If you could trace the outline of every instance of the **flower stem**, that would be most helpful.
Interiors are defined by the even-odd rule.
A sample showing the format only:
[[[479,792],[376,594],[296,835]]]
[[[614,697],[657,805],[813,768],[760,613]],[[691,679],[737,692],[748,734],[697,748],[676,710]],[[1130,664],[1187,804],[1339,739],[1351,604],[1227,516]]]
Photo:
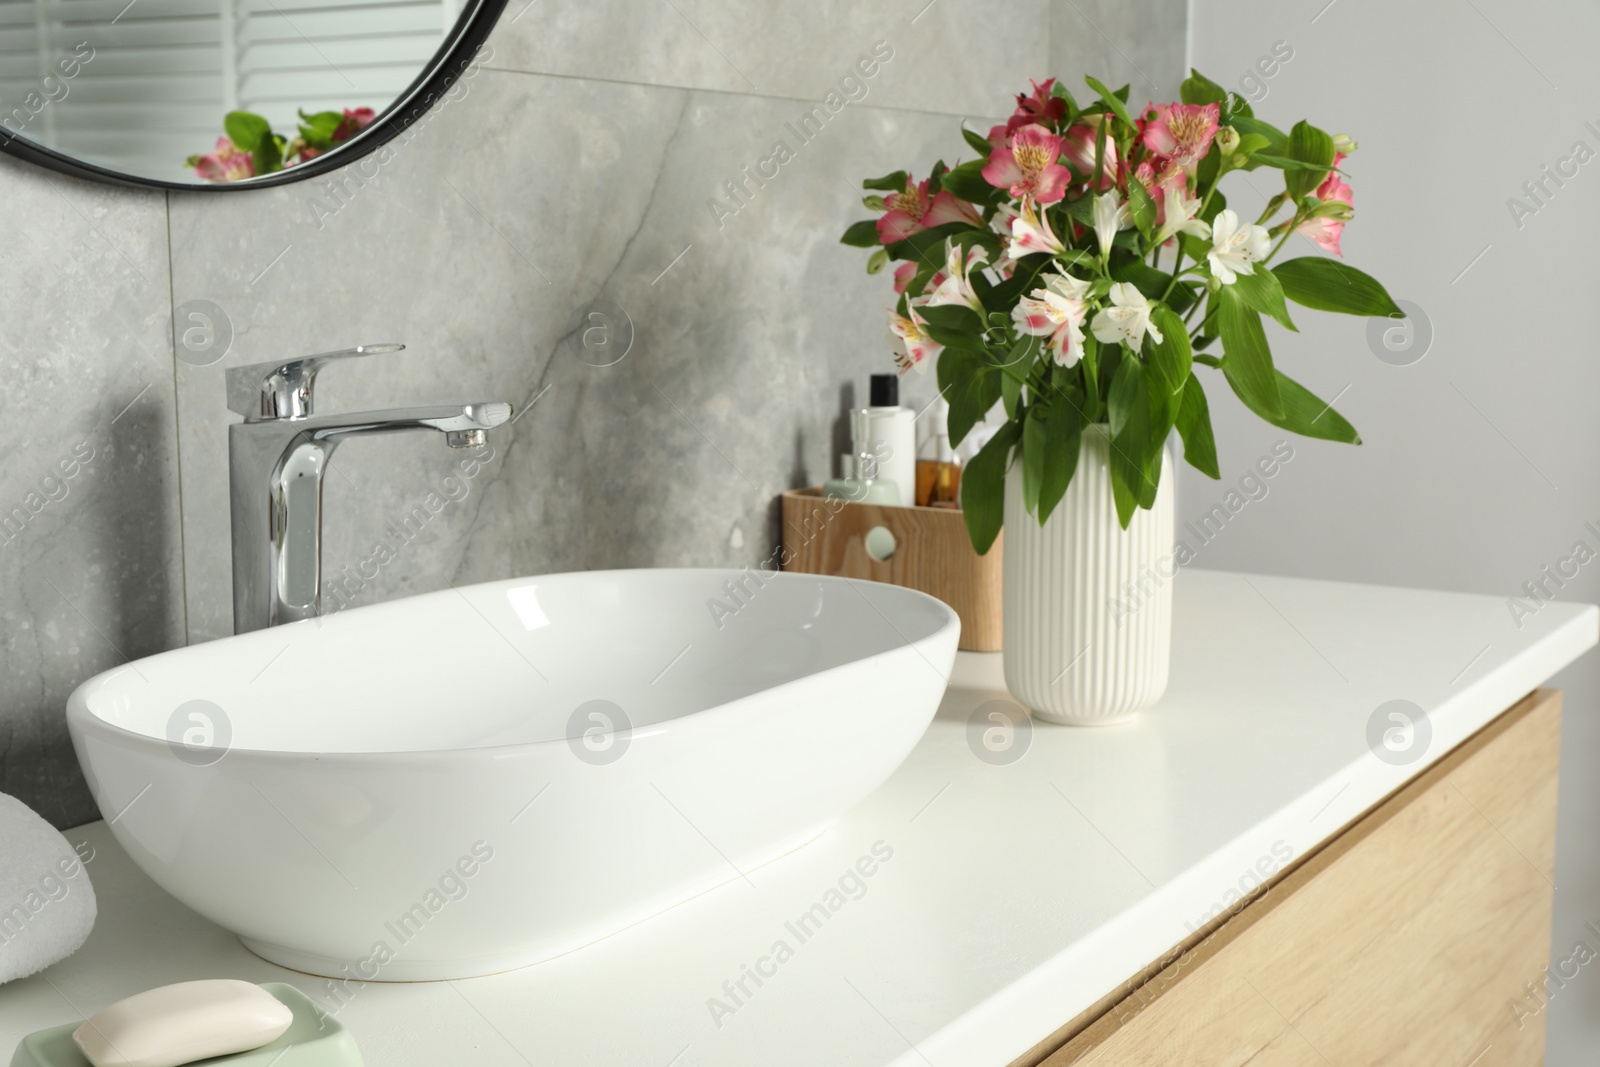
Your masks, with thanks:
[[[1168,285],[1161,295],[1160,300],[1164,303],[1175,287],[1184,272],[1180,269],[1183,260],[1184,254],[1181,238],[1176,238],[1176,257],[1173,270],[1173,275]]]
[[[1301,213],[1297,211],[1277,243],[1262,261],[1263,267],[1273,259],[1287,241],[1294,233],[1297,226],[1302,222]]]
[[[1280,208],[1285,201],[1286,197],[1286,193],[1279,193],[1270,200],[1265,209],[1257,221],[1256,225],[1262,225]]]

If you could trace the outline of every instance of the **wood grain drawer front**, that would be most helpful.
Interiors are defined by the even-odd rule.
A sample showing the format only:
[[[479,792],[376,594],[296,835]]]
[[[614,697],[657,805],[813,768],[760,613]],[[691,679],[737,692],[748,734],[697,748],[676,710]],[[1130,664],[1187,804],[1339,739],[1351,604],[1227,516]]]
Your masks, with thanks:
[[[1533,693],[1292,869],[1259,897],[1041,1061],[1049,1067],[1234,1067],[1425,1067],[1526,1067],[1543,1061],[1544,1013],[1530,990],[1546,982],[1552,900],[1560,706],[1560,693],[1543,690]]]

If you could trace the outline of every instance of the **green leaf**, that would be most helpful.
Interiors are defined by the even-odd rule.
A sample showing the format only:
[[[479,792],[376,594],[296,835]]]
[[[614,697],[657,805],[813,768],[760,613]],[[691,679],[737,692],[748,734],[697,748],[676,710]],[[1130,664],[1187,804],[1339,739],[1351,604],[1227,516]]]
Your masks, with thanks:
[[[917,309],[920,316],[929,324],[946,329],[957,330],[981,336],[983,329],[983,322],[974,310],[964,305],[942,304],[940,305],[923,305]]]
[[[1304,163],[1313,164],[1314,170],[1287,170],[1285,174],[1286,186],[1292,197],[1296,200],[1316,189],[1333,165],[1335,151],[1332,137],[1325,132],[1301,120],[1292,129],[1289,137],[1288,158]]]
[[[1297,303],[1314,309],[1347,314],[1377,317],[1403,317],[1403,313],[1379,282],[1362,272],[1330,258],[1308,256],[1282,262],[1272,269],[1286,296]]]
[[[1149,300],[1154,301],[1162,298],[1172,280],[1172,274],[1156,269],[1139,259],[1129,259],[1113,266],[1110,272],[1114,280],[1132,283]],[[1195,296],[1189,288],[1181,283],[1166,296],[1167,303],[1181,315],[1194,304]]]
[[[1139,490],[1139,506],[1148,510],[1153,508],[1163,468],[1163,450],[1159,447],[1151,447],[1147,445],[1140,474]],[[1165,432],[1156,426],[1147,440],[1159,441],[1165,436]]]
[[[1187,105],[1220,104],[1226,101],[1227,93],[1223,88],[1191,67],[1190,77],[1183,82],[1180,88],[1181,102]]]
[[[910,237],[887,245],[891,258],[898,260],[922,260],[935,262],[942,266],[944,259],[944,243],[947,238],[971,236],[971,243],[983,244],[986,248],[990,247],[992,238],[991,260],[998,255],[998,236],[989,231],[982,231],[963,222],[951,222],[918,232]]]
[[[1215,189],[1216,183],[1223,171],[1223,163],[1221,146],[1214,141],[1198,166],[1195,177],[1196,183],[1196,189]]]
[[[1278,392],[1271,355],[1258,313],[1248,307],[1231,286],[1224,286],[1215,296],[1221,301],[1217,319],[1224,350],[1222,369],[1230,384],[1253,410],[1266,417],[1280,417],[1283,413],[1283,404]]]
[[[1289,330],[1298,332],[1287,311],[1282,284],[1272,272],[1259,266],[1250,275],[1237,275],[1233,287],[1249,308],[1271,316]]]
[[[1181,318],[1165,305],[1157,305],[1151,312],[1151,322],[1163,335],[1163,342],[1157,343],[1150,339],[1150,368],[1153,377],[1159,381],[1158,396],[1176,412],[1176,400],[1191,372],[1192,354],[1187,330]]]
[[[272,173],[283,169],[283,152],[286,142],[282,137],[269,132],[256,146],[252,154],[255,173],[259,175]]]
[[[1207,399],[1198,378],[1192,375],[1184,383],[1181,404],[1179,408],[1176,424],[1184,449],[1184,457],[1189,464],[1214,479],[1220,479],[1220,475],[1213,430],[1211,424]]]
[[[1030,408],[1030,426],[1037,416],[1043,422],[1041,438],[1044,452],[1044,463],[1037,492],[1037,518],[1041,525],[1048,519],[1062,499],[1076,471],[1083,429],[1082,416],[1068,397],[1060,397],[1047,406]],[[1025,441],[1025,457],[1028,446]]]
[[[876,247],[880,245],[881,241],[876,228],[876,220],[864,220],[851,224],[844,233],[840,240],[842,244],[857,247]]]
[[[898,170],[882,177],[863,181],[861,186],[865,189],[895,192],[904,192],[908,175],[904,170]]]
[[[1254,134],[1267,140],[1265,146],[1271,154],[1279,156],[1288,156],[1289,137],[1281,130],[1269,123],[1255,118],[1243,116],[1235,116],[1231,123],[1242,137]]]
[[[1141,181],[1135,178],[1128,181],[1129,207],[1131,216],[1136,228],[1140,234],[1148,240],[1158,213],[1157,205]]]
[[[1002,371],[1000,374],[1001,396],[1007,418],[1016,419],[1021,399],[1022,382],[1016,377]]]
[[[993,186],[980,173],[988,160],[986,158],[964,162],[943,175],[941,187],[960,199],[986,205],[995,203],[1005,195],[1005,191]]]
[[[240,151],[253,153],[264,141],[270,139],[271,133],[270,124],[263,116],[244,111],[232,111],[225,116],[224,127],[227,136]]]
[[[1120,429],[1113,428],[1109,459],[1114,497],[1121,526],[1126,529],[1136,508],[1146,499],[1153,502],[1155,485],[1149,483],[1150,453],[1154,431],[1151,418],[1151,405],[1146,381],[1137,359],[1128,358],[1118,369],[1118,379],[1126,378],[1126,416]],[[1114,381],[1113,398],[1118,389]],[[1158,437],[1155,444],[1158,451],[1160,442]]]
[[[1004,520],[1004,500],[1006,473],[1010,453],[1020,434],[1016,422],[1007,422],[966,466],[961,479],[960,495],[963,514],[974,549],[981,555],[987,554],[998,536]]]
[[[309,144],[316,148],[326,149],[332,147],[334,136],[344,121],[342,113],[334,111],[325,111],[310,115],[299,109],[298,114],[301,121],[299,127],[300,136]]]
[[[1037,404],[1030,406],[1022,427],[1022,501],[1025,513],[1037,516],[1041,486],[1049,464],[1046,446],[1046,432],[1043,408]]]
[[[948,347],[940,354],[937,364],[937,374],[940,390],[950,404],[947,427],[952,446],[959,444],[1000,398],[1001,388],[998,378],[1004,373],[985,361],[980,353],[965,349]]]
[[[1139,361],[1133,358],[1124,358],[1120,362],[1110,387],[1108,399],[1109,425],[1114,438],[1124,430],[1138,403],[1142,404],[1145,399],[1142,388],[1142,373]]]
[[[1300,172],[1316,172],[1317,178],[1310,183],[1310,189],[1315,189],[1329,170],[1329,166],[1259,151],[1251,157],[1256,162],[1287,171]],[[1304,194],[1298,192],[1297,197]]]
[[[1092,228],[1094,220],[1093,196],[1086,194],[1075,199],[1062,201],[1061,206],[1070,218],[1088,227]]]
[[[1122,529],[1126,529],[1138,504],[1138,497],[1134,487],[1138,477],[1142,475],[1142,469],[1134,477],[1134,482],[1130,483],[1129,464],[1116,462],[1119,455],[1113,442],[1110,469],[1114,502]]]
[[[925,333],[937,343],[948,349],[958,350],[981,357],[986,355],[982,338],[979,334],[962,330],[936,326],[929,323],[922,327]]]
[[[1235,152],[1235,156],[1248,156],[1270,147],[1272,143],[1267,137],[1256,133],[1249,133],[1240,135],[1240,140]]]
[[[986,137],[969,129],[963,124],[961,130],[963,137],[971,148],[980,153],[985,161],[995,148]]]
[[[1027,377],[1034,360],[1042,349],[1044,338],[1028,335],[1022,335],[1008,352],[1005,365],[1010,367],[1020,376]]]
[[[1121,121],[1131,128],[1135,125],[1122,100],[1097,79],[1085,74],[1085,83],[1095,91],[1110,110]]]
[[[1235,391],[1247,406],[1272,425],[1308,437],[1352,444],[1361,444],[1359,435],[1353,426],[1329,405],[1281,372],[1276,372],[1276,384],[1283,403],[1283,413],[1275,415],[1260,409],[1234,385]]]

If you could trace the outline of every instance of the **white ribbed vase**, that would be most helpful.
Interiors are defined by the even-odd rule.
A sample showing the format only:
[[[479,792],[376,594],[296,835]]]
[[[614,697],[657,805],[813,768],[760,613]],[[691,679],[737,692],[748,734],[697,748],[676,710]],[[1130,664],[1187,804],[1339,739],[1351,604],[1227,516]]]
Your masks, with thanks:
[[[1120,528],[1110,485],[1109,440],[1104,426],[1084,430],[1077,470],[1065,495],[1043,528],[1022,506],[1020,461],[1007,474],[1004,519],[1003,595],[1003,656],[1005,679],[1011,694],[1045,720],[1077,725],[1103,725],[1123,721],[1156,702],[1167,687],[1170,659],[1175,529],[1172,456],[1167,454],[1153,510],[1137,509],[1127,531]]]

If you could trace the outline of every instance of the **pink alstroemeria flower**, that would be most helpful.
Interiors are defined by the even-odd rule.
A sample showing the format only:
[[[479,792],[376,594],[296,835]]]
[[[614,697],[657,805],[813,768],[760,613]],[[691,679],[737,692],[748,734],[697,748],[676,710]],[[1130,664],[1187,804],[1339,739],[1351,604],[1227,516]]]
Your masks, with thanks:
[[[885,245],[902,240],[931,227],[953,222],[962,222],[976,226],[982,226],[982,218],[972,205],[960,200],[948,191],[942,189],[930,199],[928,194],[929,180],[916,184],[908,177],[905,190],[885,199],[889,210],[875,224],[880,239]]]
[[[1297,227],[1297,232],[1307,237],[1323,248],[1341,257],[1340,241],[1346,220],[1338,217],[1312,217]],[[1316,197],[1325,203],[1340,202],[1348,207],[1353,205],[1353,191],[1336,170],[1331,170],[1315,192]],[[1344,158],[1344,154],[1336,154],[1333,165],[1337,168]]]
[[[1004,125],[992,127],[989,133],[989,140],[996,148],[1003,147],[1012,134],[1026,125],[1038,123],[1053,126],[1060,123],[1066,116],[1066,100],[1051,95],[1055,80],[1052,76],[1041,83],[1029,79],[1034,92],[1030,95],[1017,94],[1017,108]]]
[[[893,309],[889,309],[889,328],[903,342],[904,350],[895,352],[894,357],[899,373],[903,376],[913,369],[925,374],[929,364],[936,360],[943,346],[932,340],[922,328],[926,323],[912,306],[909,318],[898,315]]]
[[[1008,146],[995,149],[981,174],[989,184],[1008,191],[1015,198],[1029,197],[1041,204],[1053,203],[1063,198],[1070,178],[1069,171],[1057,161],[1061,153],[1061,139],[1042,126],[1029,124],[1019,129],[1010,137]]]
[[[230,182],[255,176],[254,160],[251,154],[239,150],[227,136],[218,137],[213,153],[192,158],[190,164],[201,179],[216,183]]]
[[[914,277],[917,271],[917,265],[913,262],[906,262],[897,267],[893,273],[894,283],[894,290],[897,294],[904,293],[907,286]]]
[[[331,135],[331,144],[336,145],[342,143],[371,124],[375,119],[375,111],[371,108],[344,108],[342,120]],[[297,139],[296,143],[302,145],[296,156],[296,162],[304,162],[323,154],[324,149],[305,144]]]
[[[1149,150],[1186,168],[1194,167],[1208,152],[1220,126],[1220,108],[1219,104],[1191,105],[1174,103],[1146,109],[1146,113],[1155,112],[1143,126],[1142,141]]]
[[[1086,181],[1092,181],[1094,172],[1098,129],[1103,115],[1085,116],[1085,124],[1072,126],[1062,138],[1061,151],[1076,172]],[[1115,184],[1119,163],[1116,143],[1108,132],[1101,181],[1096,191],[1103,191]]]
[[[1168,194],[1188,195],[1188,176],[1181,166],[1170,161],[1159,172],[1150,161],[1140,162],[1133,175],[1145,188],[1157,205],[1157,224],[1163,224],[1166,220],[1166,202]]]
[[[343,120],[332,135],[332,140],[336,143],[341,143],[371,124],[375,118],[375,111],[369,107],[343,109]]]

